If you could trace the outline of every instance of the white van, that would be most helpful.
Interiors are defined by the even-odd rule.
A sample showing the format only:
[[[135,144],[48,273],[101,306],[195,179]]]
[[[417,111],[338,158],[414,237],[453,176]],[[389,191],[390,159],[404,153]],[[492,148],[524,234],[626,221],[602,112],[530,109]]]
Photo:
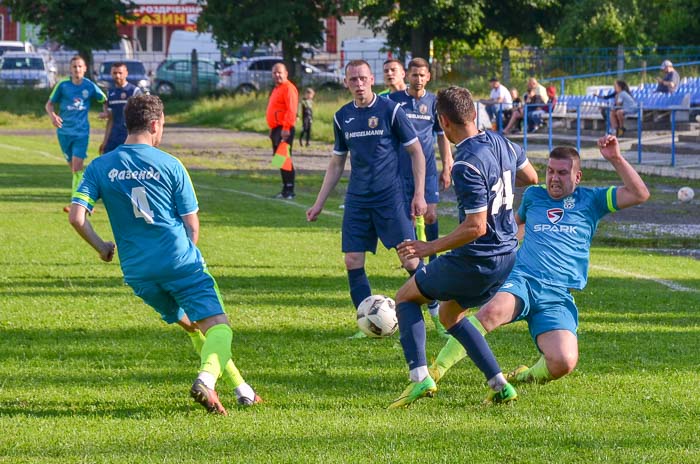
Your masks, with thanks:
[[[0,56],[9,51],[14,52],[34,53],[35,51],[34,46],[29,42],[16,41],[6,40],[2,40],[0,43]]]
[[[221,51],[211,33],[201,33],[177,30],[172,33],[167,54],[168,59],[189,59],[193,49],[196,49],[199,58],[208,59],[214,62],[220,62],[222,59]]]
[[[390,49],[385,38],[355,38],[344,40],[341,45],[341,68],[344,68],[347,63],[353,60],[360,59],[367,61],[370,65],[374,75],[376,85],[383,85],[383,62],[396,56],[396,53]]]

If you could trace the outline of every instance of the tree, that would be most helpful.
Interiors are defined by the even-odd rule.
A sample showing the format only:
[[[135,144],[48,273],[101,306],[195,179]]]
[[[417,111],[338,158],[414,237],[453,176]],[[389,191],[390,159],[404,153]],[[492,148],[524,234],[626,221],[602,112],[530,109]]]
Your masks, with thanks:
[[[397,2],[390,0],[366,0],[361,6],[359,13],[362,20],[377,32],[382,31],[386,32],[389,44],[404,50],[410,50],[413,56],[429,57],[430,41],[438,39],[442,42],[465,41],[473,45],[493,31],[500,33],[504,41],[509,38],[520,38],[538,41],[540,28],[549,27],[555,23],[559,0],[504,0],[497,2],[478,0],[468,2],[460,0],[439,0],[428,2],[421,0],[409,0]]]
[[[198,25],[201,30],[211,30],[219,44],[234,48],[250,42],[255,45],[281,42],[282,46],[283,58],[292,76],[294,75],[294,60],[300,58],[303,50],[302,44],[316,46],[322,43],[325,29],[323,18],[334,17],[340,20],[341,13],[350,7],[350,0],[239,0],[235,1],[225,0],[208,0],[202,3],[203,8]]]
[[[92,50],[108,49],[119,37],[117,29],[118,21],[132,18],[131,13],[136,5],[132,1],[112,0],[2,0],[3,4],[7,7],[15,20],[41,26],[40,38],[50,39],[75,50],[85,58],[88,69],[92,69]]]

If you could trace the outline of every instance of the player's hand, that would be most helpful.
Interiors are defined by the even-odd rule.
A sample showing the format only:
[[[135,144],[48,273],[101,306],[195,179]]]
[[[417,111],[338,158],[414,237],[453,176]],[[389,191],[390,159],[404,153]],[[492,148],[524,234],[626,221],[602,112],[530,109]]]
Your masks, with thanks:
[[[443,169],[441,174],[440,181],[440,191],[444,191],[450,188],[451,184],[451,169]]]
[[[320,214],[323,208],[315,205],[314,205],[306,211],[306,217],[308,222],[312,222],[316,221],[316,220]]]
[[[598,145],[601,155],[608,161],[612,161],[621,157],[620,149],[618,141],[616,137],[612,135],[607,135],[602,137],[598,141]]]
[[[116,246],[113,242],[103,242],[100,252],[100,257],[103,261],[107,262],[111,262],[113,260]]]
[[[412,217],[424,215],[427,211],[427,204],[423,195],[419,196],[415,195],[413,198],[411,205]]]
[[[54,113],[51,117],[53,127],[60,128],[62,127],[62,123],[63,121],[61,117]]]
[[[421,258],[431,255],[432,251],[429,244],[422,241],[415,240],[411,241],[405,241],[397,245],[397,252],[402,259],[406,260],[416,258]]]
[[[103,111],[98,114],[98,118],[101,119],[108,119],[109,117],[109,112],[107,111]]]

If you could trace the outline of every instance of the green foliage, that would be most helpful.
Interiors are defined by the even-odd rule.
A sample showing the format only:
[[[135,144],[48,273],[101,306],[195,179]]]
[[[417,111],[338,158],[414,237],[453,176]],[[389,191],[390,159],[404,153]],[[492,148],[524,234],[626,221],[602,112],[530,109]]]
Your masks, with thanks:
[[[51,39],[63,45],[76,50],[88,60],[88,70],[91,61],[92,49],[108,49],[118,39],[117,26],[119,18],[131,18],[130,13],[136,5],[132,1],[108,0],[3,0],[2,4],[10,9],[15,20],[41,26],[41,38]]]
[[[677,45],[700,44],[700,2],[688,2],[684,0],[672,0],[669,5],[661,10],[656,37],[658,43],[666,45]]]

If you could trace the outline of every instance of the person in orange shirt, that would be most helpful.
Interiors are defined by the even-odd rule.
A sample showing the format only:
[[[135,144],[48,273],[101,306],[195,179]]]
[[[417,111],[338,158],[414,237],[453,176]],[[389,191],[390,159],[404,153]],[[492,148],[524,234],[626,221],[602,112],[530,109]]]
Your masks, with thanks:
[[[290,147],[290,156],[294,137],[298,100],[298,91],[294,84],[288,80],[288,72],[285,64],[280,62],[275,64],[272,70],[272,76],[275,86],[270,95],[266,113],[267,122],[270,129],[270,137],[274,153],[282,141],[286,141]],[[291,200],[295,197],[294,188],[295,172],[293,166],[291,171],[280,169],[282,181],[282,190],[275,198]]]

